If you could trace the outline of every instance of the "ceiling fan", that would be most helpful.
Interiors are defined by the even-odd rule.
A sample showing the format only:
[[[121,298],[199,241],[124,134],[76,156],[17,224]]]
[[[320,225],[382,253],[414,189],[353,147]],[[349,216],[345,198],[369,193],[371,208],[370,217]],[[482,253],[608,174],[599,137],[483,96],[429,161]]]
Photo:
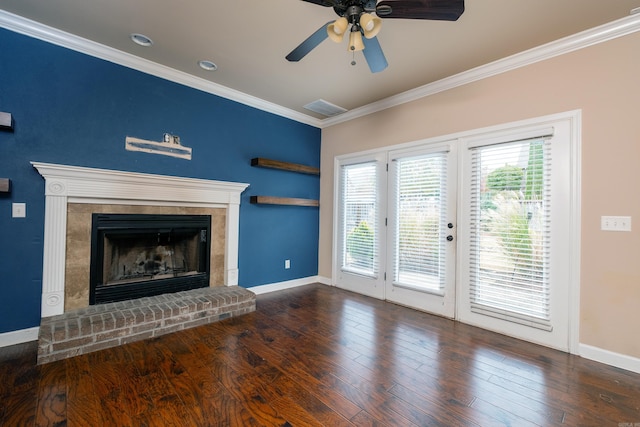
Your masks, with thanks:
[[[286,60],[294,62],[299,61],[328,37],[338,44],[349,29],[349,39],[348,50],[352,52],[362,51],[372,73],[380,72],[386,68],[388,64],[376,36],[380,30],[383,18],[391,18],[456,21],[464,11],[464,0],[383,0],[378,3],[374,0],[302,0],[307,2],[326,7],[332,7],[339,18],[324,25],[317,30],[286,56]],[[356,65],[354,60],[351,65]]]

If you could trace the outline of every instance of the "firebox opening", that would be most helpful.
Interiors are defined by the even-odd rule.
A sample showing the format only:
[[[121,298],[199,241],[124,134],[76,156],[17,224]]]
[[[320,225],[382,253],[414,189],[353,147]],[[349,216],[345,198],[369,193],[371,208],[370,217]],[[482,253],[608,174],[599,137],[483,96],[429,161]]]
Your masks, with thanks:
[[[92,214],[92,231],[90,305],[181,291],[209,286],[210,264],[210,227],[211,217],[206,215],[153,215],[131,214]]]

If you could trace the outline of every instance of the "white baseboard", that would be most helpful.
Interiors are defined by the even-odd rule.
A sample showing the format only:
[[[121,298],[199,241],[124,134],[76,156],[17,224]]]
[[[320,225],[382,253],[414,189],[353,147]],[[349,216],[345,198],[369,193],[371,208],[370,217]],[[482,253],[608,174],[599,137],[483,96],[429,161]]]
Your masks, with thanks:
[[[331,278],[323,276],[316,276],[318,284],[319,283],[321,283],[329,286],[333,286]]]
[[[306,285],[314,283],[321,283],[326,284],[330,284],[330,280],[326,278],[319,276],[312,276],[308,277],[286,281],[256,286],[248,288],[251,291],[258,295],[276,291],[288,289]]]
[[[633,357],[621,354],[584,344],[579,345],[580,356],[592,360],[609,365],[637,373],[640,373],[640,359]]]
[[[3,333],[0,334],[0,347],[5,347],[26,342],[38,340],[39,326],[31,328],[20,330]]]

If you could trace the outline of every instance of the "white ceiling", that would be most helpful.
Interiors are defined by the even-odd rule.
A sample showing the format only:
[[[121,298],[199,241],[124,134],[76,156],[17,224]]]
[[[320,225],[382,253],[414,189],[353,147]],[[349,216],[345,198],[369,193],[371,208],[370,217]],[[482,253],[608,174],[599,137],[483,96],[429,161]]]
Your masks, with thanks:
[[[308,103],[321,99],[351,110],[588,29],[628,16],[631,10],[640,6],[640,0],[469,0],[463,15],[457,22],[392,19],[385,19],[378,39],[389,63],[389,68],[372,75],[361,53],[355,53],[356,66],[351,66],[352,54],[347,52],[346,39],[340,46],[327,39],[298,63],[287,62],[284,57],[314,31],[337,16],[332,9],[298,0],[31,0],[0,0],[0,9],[197,77],[308,116],[314,120],[324,117],[302,108]],[[153,39],[153,46],[144,48],[135,44],[129,39],[130,33],[142,33]],[[217,63],[218,71],[206,72],[196,64],[202,58]]]

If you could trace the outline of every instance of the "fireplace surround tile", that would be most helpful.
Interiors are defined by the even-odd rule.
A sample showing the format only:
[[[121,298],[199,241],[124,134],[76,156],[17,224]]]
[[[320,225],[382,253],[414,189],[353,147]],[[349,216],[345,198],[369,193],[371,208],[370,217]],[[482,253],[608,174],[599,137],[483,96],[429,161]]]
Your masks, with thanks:
[[[210,286],[224,286],[224,272],[226,209],[222,208],[210,208],[167,206],[150,206],[140,205],[68,203],[67,208],[66,253],[65,266],[65,304],[64,311],[87,307],[89,303],[90,264],[91,242],[91,226],[93,213],[128,214],[168,214],[191,215],[211,215]]]

